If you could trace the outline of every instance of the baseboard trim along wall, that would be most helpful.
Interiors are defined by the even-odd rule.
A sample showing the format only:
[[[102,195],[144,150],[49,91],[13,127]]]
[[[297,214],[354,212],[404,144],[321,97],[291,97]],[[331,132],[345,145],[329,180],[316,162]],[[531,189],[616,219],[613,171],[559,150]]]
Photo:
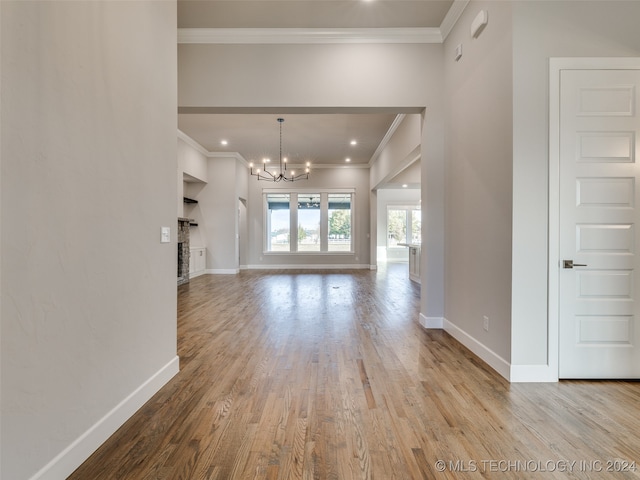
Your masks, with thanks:
[[[419,318],[419,322],[424,328],[429,329],[442,329],[444,325],[444,317],[427,317],[420,313]]]
[[[506,379],[510,381],[510,364],[496,353],[445,318],[444,321],[444,330],[479,357],[498,373]]]
[[[237,274],[241,271],[238,267],[237,269],[208,269],[203,273],[210,274],[225,274],[223,275],[230,274]]]
[[[511,365],[510,372],[510,381],[514,383],[533,383],[531,382],[540,383],[540,382],[547,383],[553,383],[559,381],[557,368],[552,368],[548,365]]]
[[[545,383],[558,382],[558,373],[556,368],[552,368],[548,365],[512,365],[490,349],[481,343],[451,322],[444,318],[440,317],[426,317],[421,312],[419,320],[420,325],[427,329],[443,329],[463,345],[479,357],[499,374],[512,383],[525,383],[540,382]]]
[[[279,270],[283,269],[296,270],[345,270],[366,269],[370,269],[370,264],[298,264],[296,265],[288,264],[282,265],[248,265],[246,269]]]
[[[179,372],[179,357],[175,356],[172,360],[153,375],[78,438],[33,476],[30,480],[56,480],[67,477],[74,471],[101,445],[141,407],[170,380]]]

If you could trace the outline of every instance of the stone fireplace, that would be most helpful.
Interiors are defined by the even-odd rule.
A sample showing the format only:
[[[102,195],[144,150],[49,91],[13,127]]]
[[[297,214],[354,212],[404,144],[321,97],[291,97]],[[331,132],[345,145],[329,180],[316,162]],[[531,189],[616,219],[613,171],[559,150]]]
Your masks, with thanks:
[[[190,241],[189,238],[189,219],[180,217],[178,219],[177,242],[177,284],[181,285],[189,282]]]

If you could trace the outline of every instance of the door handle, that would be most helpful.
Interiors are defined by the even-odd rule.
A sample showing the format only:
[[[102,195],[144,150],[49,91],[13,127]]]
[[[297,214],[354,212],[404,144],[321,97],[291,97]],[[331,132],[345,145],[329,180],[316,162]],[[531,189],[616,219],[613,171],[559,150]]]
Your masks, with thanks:
[[[575,267],[583,267],[588,265],[586,264],[578,264],[573,262],[575,261],[571,260],[563,260],[563,268],[566,269],[571,269]]]

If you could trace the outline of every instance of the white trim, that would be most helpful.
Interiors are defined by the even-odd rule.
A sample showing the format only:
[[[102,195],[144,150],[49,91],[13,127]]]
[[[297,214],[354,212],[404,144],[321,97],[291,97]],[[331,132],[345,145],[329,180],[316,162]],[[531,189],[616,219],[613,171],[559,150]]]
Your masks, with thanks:
[[[177,133],[178,138],[183,140],[186,143],[195,149],[200,153],[205,156],[209,156],[209,152],[205,148],[192,138],[183,132],[178,128]]]
[[[349,270],[370,269],[370,265],[366,264],[291,264],[269,265],[248,265],[245,269],[268,270],[325,270]]]
[[[355,187],[346,187],[344,188],[288,188],[284,189],[272,188],[263,188],[262,191],[263,194],[292,193],[300,193],[304,194],[319,193],[348,193],[355,194],[356,190]]]
[[[394,119],[388,130],[370,159],[367,166],[371,167],[379,157],[382,152],[387,145],[391,138],[406,116],[406,114],[398,114]]]
[[[33,476],[29,480],[41,480],[66,478],[79,466],[144,404],[179,372],[179,357],[175,356],[172,360],[159,370],[86,431]]]
[[[549,383],[558,382],[558,373],[556,368],[555,370],[549,365],[512,365],[510,367],[510,373],[509,380],[513,383],[538,383],[542,382]]]
[[[322,28],[178,28],[178,44],[440,44],[444,41],[439,28],[419,27],[397,28],[334,28],[330,29]]]
[[[506,379],[510,381],[510,373],[511,367],[509,363],[495,352],[445,318],[444,321],[444,330],[479,357],[498,373]]]
[[[207,271],[205,270],[200,270],[202,271],[194,272],[190,272],[189,274],[189,278],[190,280],[194,278],[196,278],[207,273]]]
[[[369,265],[369,269],[373,271],[376,270],[377,270],[377,265]],[[366,266],[365,267],[366,269]]]
[[[442,329],[444,324],[444,317],[427,317],[420,313],[419,317],[419,321],[420,325],[427,329]]]
[[[317,164],[311,163],[311,173],[315,169],[366,169],[370,168],[370,164],[352,164],[354,163],[346,164],[337,163],[333,164]],[[299,168],[307,165],[289,165],[289,167],[294,167]]]
[[[440,30],[443,42],[444,42],[467,6],[470,0],[455,0],[447,13],[440,26]]]
[[[560,182],[559,174],[560,162],[559,150],[560,146],[560,74],[562,70],[597,69],[601,70],[614,69],[627,69],[640,70],[640,57],[586,57],[564,58],[549,58],[549,192],[548,215],[549,219],[548,230],[548,369],[554,373],[557,381],[559,366],[559,272],[560,260],[559,243],[560,239],[559,216],[560,200],[559,196]],[[553,378],[550,374],[548,378]]]
[[[238,274],[240,270],[241,269],[237,268],[235,269],[206,269],[204,273],[208,274],[219,275],[223,275]]]
[[[266,251],[266,250],[261,253],[266,256],[283,256],[287,257],[294,256],[311,256],[326,257],[327,255],[332,256],[350,256],[352,257],[356,255],[354,251]]]
[[[248,167],[249,163],[240,153],[236,152],[211,152],[209,151],[188,135],[178,129],[177,132],[177,136],[199,152],[203,155],[208,158],[233,158],[242,162],[246,166]]]
[[[212,158],[233,158],[244,163],[248,168],[249,163],[240,153],[236,152],[207,152],[207,157]]]

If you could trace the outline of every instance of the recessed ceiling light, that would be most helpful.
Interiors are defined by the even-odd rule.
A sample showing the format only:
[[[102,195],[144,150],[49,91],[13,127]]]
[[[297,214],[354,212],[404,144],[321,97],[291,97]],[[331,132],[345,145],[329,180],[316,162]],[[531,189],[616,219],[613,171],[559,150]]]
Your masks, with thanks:
[[[403,188],[407,188],[408,186],[408,184],[403,184],[402,186]]]
[[[357,145],[357,141],[355,140],[351,140],[350,144],[353,145]]]
[[[221,140],[220,144],[224,146],[228,145],[228,141],[226,140]]]
[[[345,158],[345,162],[349,162],[352,160],[349,158]]]

